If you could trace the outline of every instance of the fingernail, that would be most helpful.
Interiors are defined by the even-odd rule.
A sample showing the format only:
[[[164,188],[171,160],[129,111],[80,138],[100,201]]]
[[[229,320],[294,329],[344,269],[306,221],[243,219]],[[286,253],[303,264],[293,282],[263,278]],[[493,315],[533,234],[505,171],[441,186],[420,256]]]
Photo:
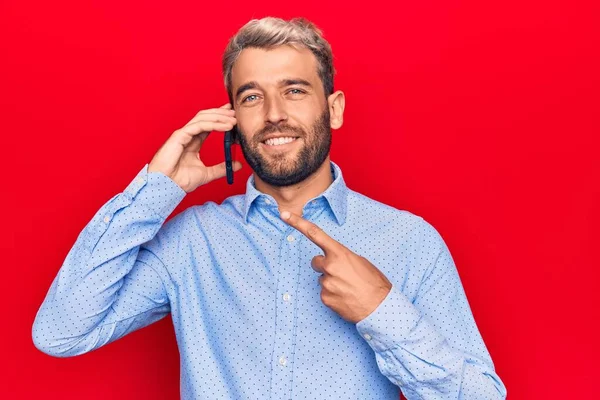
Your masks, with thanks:
[[[281,218],[282,218],[286,220],[290,218],[291,215],[290,212],[286,211],[284,211],[280,214]]]

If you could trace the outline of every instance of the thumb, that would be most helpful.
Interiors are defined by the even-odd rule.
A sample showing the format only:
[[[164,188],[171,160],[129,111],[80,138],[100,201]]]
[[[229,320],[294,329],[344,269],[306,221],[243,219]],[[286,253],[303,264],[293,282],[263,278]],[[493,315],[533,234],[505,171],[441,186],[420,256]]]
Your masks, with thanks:
[[[213,166],[207,167],[209,179],[209,182],[226,176],[226,162],[222,162]],[[242,167],[242,162],[235,160],[232,163],[232,167],[234,172],[239,171]]]

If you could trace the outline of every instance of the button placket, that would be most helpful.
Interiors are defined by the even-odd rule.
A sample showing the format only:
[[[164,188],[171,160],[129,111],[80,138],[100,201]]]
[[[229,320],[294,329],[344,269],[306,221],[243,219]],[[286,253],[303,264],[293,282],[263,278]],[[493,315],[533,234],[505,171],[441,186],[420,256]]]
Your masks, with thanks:
[[[291,227],[281,236],[281,242],[278,268],[275,342],[272,363],[272,388],[271,399],[287,398],[290,392],[292,383],[293,359],[295,326],[295,302],[291,301],[296,290],[298,276],[300,265],[299,243]]]

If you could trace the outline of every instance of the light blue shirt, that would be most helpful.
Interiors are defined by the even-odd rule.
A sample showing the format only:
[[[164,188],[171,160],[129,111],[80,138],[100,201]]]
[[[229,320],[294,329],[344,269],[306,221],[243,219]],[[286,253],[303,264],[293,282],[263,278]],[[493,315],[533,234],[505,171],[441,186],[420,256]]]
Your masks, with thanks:
[[[44,353],[58,357],[70,357],[90,352],[171,314],[180,355],[180,385],[181,399],[324,399],[397,400],[400,389],[408,399],[504,399],[507,392],[497,373],[474,320],[453,260],[440,234],[422,218],[371,199],[346,187],[340,167],[331,161],[333,182],[323,193],[304,204],[302,216],[320,226],[327,234],[375,265],[394,284],[388,295],[368,317],[353,325],[321,302],[318,275],[310,266],[311,259],[323,251],[280,218],[276,199],[255,189],[253,176],[248,177],[246,193],[229,197],[220,204],[211,201],[188,208],[166,221],[186,194],[173,180],[158,172],[147,173],[147,163],[127,188],[104,204],[79,235],[56,276],[36,316],[32,331],[34,345]]]

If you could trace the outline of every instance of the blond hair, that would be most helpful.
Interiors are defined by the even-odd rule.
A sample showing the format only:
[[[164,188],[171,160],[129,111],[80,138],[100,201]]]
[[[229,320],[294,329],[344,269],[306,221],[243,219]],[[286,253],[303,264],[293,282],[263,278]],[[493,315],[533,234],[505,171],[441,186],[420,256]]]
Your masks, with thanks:
[[[315,55],[317,62],[317,72],[322,82],[326,97],[333,93],[333,80],[335,72],[333,64],[333,57],[330,44],[323,38],[321,30],[313,23],[302,17],[294,18],[288,21],[274,17],[267,17],[260,19],[252,19],[241,28],[229,41],[222,58],[222,67],[224,82],[229,96],[229,100],[233,103],[231,83],[231,72],[233,65],[244,48],[255,48],[268,49],[283,45],[290,45],[296,48],[303,47],[308,49]]]

